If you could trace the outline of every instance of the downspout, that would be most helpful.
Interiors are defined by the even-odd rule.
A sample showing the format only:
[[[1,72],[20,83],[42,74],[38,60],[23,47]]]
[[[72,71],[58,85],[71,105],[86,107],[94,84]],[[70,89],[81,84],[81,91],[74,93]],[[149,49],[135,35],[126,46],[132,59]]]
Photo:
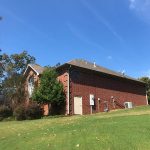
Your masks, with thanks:
[[[146,93],[146,97],[147,105],[149,105],[148,100],[147,91]]]
[[[146,97],[147,105],[149,105],[148,100],[148,94],[147,96],[148,92],[148,91],[146,87],[146,83],[145,85]]]
[[[68,90],[67,96],[68,100],[66,101],[68,101],[67,108],[67,113],[69,116],[70,112],[70,70],[71,66],[70,64],[68,71],[68,82],[67,89],[68,87],[67,92]]]
[[[69,107],[70,103],[69,105],[70,93],[69,95],[70,91],[70,80],[69,69],[68,72],[68,82],[67,89],[68,87],[67,92],[68,92],[67,95],[68,100],[67,101],[67,114],[69,114]]]

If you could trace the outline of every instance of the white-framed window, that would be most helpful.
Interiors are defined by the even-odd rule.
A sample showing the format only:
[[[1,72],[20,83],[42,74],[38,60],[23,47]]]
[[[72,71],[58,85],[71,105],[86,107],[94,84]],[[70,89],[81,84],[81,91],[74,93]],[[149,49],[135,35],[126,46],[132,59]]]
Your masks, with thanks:
[[[30,77],[28,81],[28,89],[29,97],[31,97],[34,89],[34,77]]]

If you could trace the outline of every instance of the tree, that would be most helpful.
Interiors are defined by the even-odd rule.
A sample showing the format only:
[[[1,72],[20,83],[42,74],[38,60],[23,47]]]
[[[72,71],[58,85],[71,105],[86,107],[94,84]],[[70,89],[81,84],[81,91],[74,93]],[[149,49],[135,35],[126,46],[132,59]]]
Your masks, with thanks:
[[[63,105],[65,101],[65,95],[63,90],[63,86],[60,82],[60,81],[57,80],[57,75],[56,71],[52,68],[47,68],[43,73],[40,80],[40,85],[37,87],[35,89],[32,96],[32,99],[36,101],[41,104],[50,104],[51,107],[52,105],[52,109],[57,107],[59,107]]]
[[[139,80],[145,82],[146,84],[146,92],[148,97],[148,101],[150,104],[150,78],[148,77],[142,77],[140,78],[139,79]]]
[[[2,58],[1,62],[3,66],[4,70],[3,70],[4,72],[2,73],[6,75],[4,76],[11,76],[13,74],[23,74],[23,72],[24,72],[26,68],[29,63],[35,63],[35,57],[32,56],[27,53],[27,51],[23,51],[22,53],[18,54],[6,55],[8,54],[4,53],[2,54]]]
[[[2,83],[3,71],[2,60],[1,49],[0,52],[0,96],[2,93]]]
[[[1,84],[2,80],[4,69],[2,62],[2,53],[1,55],[2,50],[0,48],[0,82]]]
[[[35,58],[27,53],[27,51],[23,51],[22,53],[18,54],[6,55],[8,54],[4,53],[1,56],[0,65],[1,63],[2,69],[1,67],[1,72],[2,86],[3,93],[8,101],[10,102],[8,103],[15,104],[20,103],[24,100],[25,96],[25,88],[24,90],[25,84],[25,79],[23,75],[23,71],[24,72],[26,68],[29,63],[35,63]]]
[[[25,101],[26,94],[25,89],[25,77],[22,75],[18,74],[14,74],[10,77],[6,78],[5,79],[2,84],[3,92],[3,93],[7,100],[7,102],[13,106],[15,106],[19,104],[17,103],[21,103]]]

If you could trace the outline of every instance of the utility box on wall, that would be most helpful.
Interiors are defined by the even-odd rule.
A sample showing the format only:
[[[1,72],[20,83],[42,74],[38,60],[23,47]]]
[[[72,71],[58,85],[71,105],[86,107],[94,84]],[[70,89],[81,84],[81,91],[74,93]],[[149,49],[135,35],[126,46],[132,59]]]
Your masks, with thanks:
[[[92,94],[90,94],[90,105],[93,106],[94,104],[94,95]]]

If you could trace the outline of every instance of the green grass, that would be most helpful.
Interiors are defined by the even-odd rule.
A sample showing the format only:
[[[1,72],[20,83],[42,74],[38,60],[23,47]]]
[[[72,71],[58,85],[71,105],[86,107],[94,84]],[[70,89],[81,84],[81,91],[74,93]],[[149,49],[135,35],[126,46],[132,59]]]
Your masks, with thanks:
[[[138,107],[134,109],[130,110],[122,110],[114,111],[107,113],[101,113],[93,115],[79,116],[66,117],[56,118],[45,118],[40,120],[28,121],[18,121],[0,122],[0,150],[149,150],[150,148],[150,106],[144,107]]]

